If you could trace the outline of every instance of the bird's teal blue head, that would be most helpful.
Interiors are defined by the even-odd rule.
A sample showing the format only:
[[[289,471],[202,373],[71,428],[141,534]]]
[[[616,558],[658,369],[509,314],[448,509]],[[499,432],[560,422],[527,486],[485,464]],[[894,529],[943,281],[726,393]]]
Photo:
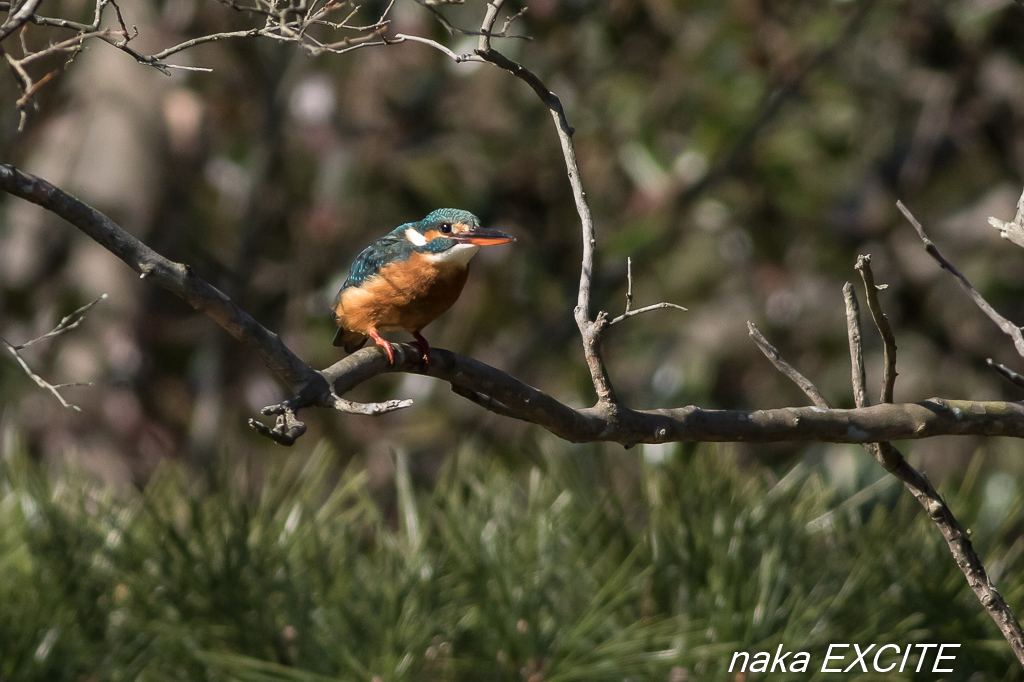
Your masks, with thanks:
[[[516,240],[512,236],[494,229],[482,228],[479,219],[468,211],[451,208],[444,208],[433,211],[422,220],[397,229],[420,250],[432,253],[441,253],[457,245],[473,245],[477,246],[505,244]]]

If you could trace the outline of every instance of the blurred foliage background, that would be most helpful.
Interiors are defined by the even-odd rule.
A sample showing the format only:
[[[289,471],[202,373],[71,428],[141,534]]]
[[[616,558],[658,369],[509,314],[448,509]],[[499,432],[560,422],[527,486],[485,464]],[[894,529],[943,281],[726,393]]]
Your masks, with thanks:
[[[470,447],[451,454],[431,491],[414,492],[407,455],[396,457],[396,516],[383,514],[361,466],[338,472],[336,455],[322,443],[307,459],[223,461],[206,481],[191,481],[182,465],[165,460],[141,493],[129,499],[62,467],[42,472],[30,462],[15,436],[5,435],[0,463],[0,674],[6,680],[223,680],[263,682],[349,680],[659,680],[832,679],[820,670],[829,644],[961,644],[946,680],[980,681],[1024,679],[992,621],[979,605],[931,523],[893,477],[883,476],[868,487],[872,495],[842,501],[826,468],[796,464],[780,479],[740,466],[728,447],[672,447],[671,457],[642,459],[630,485],[594,486],[594,470],[610,475],[616,467],[587,458],[555,457],[521,477]],[[987,499],[980,457],[958,485],[942,490],[961,517],[1011,606],[1024,602],[1024,588],[1014,579],[1024,568],[1020,496],[1006,508]],[[765,676],[728,674],[733,651],[777,651],[778,646],[812,655],[806,672]],[[902,673],[853,670],[844,680],[935,680],[932,656],[920,666],[917,648]],[[877,667],[901,663],[889,655]]]
[[[691,310],[653,312],[611,330],[605,356],[621,398],[632,407],[768,408],[807,402],[760,354],[745,334],[752,321],[838,406],[852,406],[841,290],[859,253],[870,253],[900,348],[896,398],[1020,399],[1019,393],[984,366],[987,356],[1020,369],[1012,346],[929,258],[893,204],[902,198],[942,249],[1005,316],[1024,322],[1024,275],[1019,252],[986,224],[989,215],[1010,219],[1024,181],[1024,7],[1010,0],[813,2],[808,0],[536,0],[511,30],[533,40],[496,40],[495,46],[535,71],[565,104],[599,236],[595,305],[616,313],[625,303],[626,257],[632,257],[636,305],[668,300]],[[40,108],[19,135],[14,79],[0,71],[0,157],[77,194],[169,258],[185,262],[235,299],[314,367],[335,362],[329,306],[353,257],[375,237],[444,205],[465,208],[520,239],[515,245],[482,250],[457,307],[425,330],[431,344],[470,354],[577,406],[594,399],[572,316],[579,276],[579,224],[550,117],[527,86],[489,65],[455,64],[428,46],[410,43],[311,58],[268,39],[208,43],[175,57],[214,72],[162,75],[104,44],[92,43],[66,69],[59,59],[38,67],[59,74],[38,92]],[[899,589],[962,589],[939,535],[923,528],[920,536],[935,564],[920,568],[878,557],[876,541],[920,517],[905,498],[864,493],[880,474],[863,453],[842,445],[758,445],[700,449],[692,465],[675,462],[681,448],[569,447],[536,428],[489,415],[431,380],[415,376],[378,377],[353,398],[414,397],[414,408],[374,419],[306,411],[310,432],[289,452],[246,429],[246,419],[285,396],[274,378],[211,321],[137,277],[107,252],[33,205],[0,196],[0,336],[15,344],[40,335],[77,306],[107,292],[80,330],[24,352],[34,369],[53,382],[91,382],[65,392],[83,411],[66,411],[8,360],[0,361],[0,408],[12,451],[49,464],[68,462],[126,492],[144,486],[173,459],[195,471],[216,471],[221,457],[305,461],[324,438],[333,444],[332,476],[350,463],[393,526],[399,512],[395,452],[406,458],[415,487],[438,490],[456,461],[498,496],[503,487],[467,451],[529,487],[525,472],[537,465],[548,486],[555,462],[570,461],[595,495],[646,496],[641,472],[652,457],[692,467],[723,452],[753,480],[782,480],[794,466],[826,489],[797,504],[819,505],[798,527],[853,494],[878,503],[876,536],[841,535],[837,566],[862,550],[880,567],[905,575]],[[990,536],[993,555],[1020,555],[1021,443],[1007,439],[944,438],[912,443],[904,450],[934,478],[973,476],[974,502],[1003,533]],[[255,20],[208,0],[139,1],[123,8],[141,51],[154,51],[194,36],[249,27]],[[391,31],[431,37],[461,53],[473,49],[475,37],[448,35],[423,6],[400,0],[390,9]],[[139,542],[165,537],[177,484],[161,476],[142,496],[159,510]],[[923,606],[901,602],[886,614],[848,617],[863,632],[896,631]],[[117,579],[80,588],[127,600],[150,589],[146,571],[118,593],[133,558]],[[457,27],[478,28],[484,2],[439,7]],[[93,8],[81,0],[46,0],[46,15],[85,19]],[[881,343],[865,326],[870,388],[877,395],[881,373]],[[976,605],[963,605],[972,628],[970,636],[989,643],[999,635]],[[778,626],[720,636],[760,647]],[[622,539],[602,580],[612,580],[634,546]],[[278,662],[317,661],[318,647],[292,655],[279,638]],[[24,38],[36,46],[66,35],[30,25]],[[637,568],[636,594],[668,588]],[[659,599],[659,618],[689,613],[695,599],[669,608]],[[212,623],[201,648],[217,648],[224,630]],[[358,15],[372,22],[387,6],[372,1]],[[455,637],[448,631],[407,633],[418,646],[432,636]],[[246,501],[219,508],[251,520]],[[372,559],[397,571],[390,546]],[[252,657],[263,654],[237,641],[226,648]],[[382,520],[376,530],[345,530],[378,543]],[[32,547],[18,531],[9,531],[10,547]],[[947,604],[947,594],[920,598],[934,607]],[[629,506],[607,526],[637,518]],[[793,556],[824,551],[818,540]],[[21,503],[29,532],[34,508]],[[1018,608],[1022,596],[1003,587]]]

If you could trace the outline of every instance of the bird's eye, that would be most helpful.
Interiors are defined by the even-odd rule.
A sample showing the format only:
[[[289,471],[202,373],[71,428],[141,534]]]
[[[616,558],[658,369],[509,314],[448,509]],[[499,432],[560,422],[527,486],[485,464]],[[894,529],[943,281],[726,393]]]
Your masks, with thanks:
[[[445,234],[450,234],[452,231],[452,224],[445,222],[440,225],[440,231]]]

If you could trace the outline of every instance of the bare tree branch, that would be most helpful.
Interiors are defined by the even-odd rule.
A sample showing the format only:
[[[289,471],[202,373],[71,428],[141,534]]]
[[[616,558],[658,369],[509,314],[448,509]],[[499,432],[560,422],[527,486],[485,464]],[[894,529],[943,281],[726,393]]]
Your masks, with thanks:
[[[995,362],[992,358],[987,358],[987,364],[1009,381],[1019,388],[1024,389],[1024,376],[1007,367],[1006,366]]]
[[[847,282],[843,287],[847,324],[852,373],[852,383],[855,402],[859,407],[867,404],[866,393],[866,379],[861,338],[861,329],[859,319],[859,304],[851,283]]]
[[[300,387],[315,381],[315,373],[292,353],[276,335],[266,329],[238,307],[221,292],[194,274],[188,266],[168,260],[131,235],[103,214],[44,180],[16,169],[8,164],[0,164],[0,189],[36,204],[67,220],[123,261],[143,278],[147,278],[182,298],[195,308],[209,315],[233,336],[259,355],[268,367],[293,387]]]
[[[1002,238],[1010,240],[1019,246],[1024,247],[1024,194],[1023,192],[1017,203],[1017,208],[1015,217],[1012,222],[1003,221],[994,217],[989,217],[988,221],[990,225],[998,229]]]
[[[621,405],[612,413],[600,406],[576,410],[484,363],[441,349],[433,349],[429,369],[423,369],[417,347],[400,343],[395,365],[390,365],[380,348],[364,348],[319,373],[301,361],[277,336],[258,323],[221,292],[196,275],[188,266],[165,259],[99,212],[45,181],[0,163],[0,190],[16,195],[63,217],[146,278],[174,293],[211,318],[254,353],[297,394],[290,400],[268,409],[268,414],[296,413],[302,407],[348,408],[337,398],[380,373],[399,372],[426,374],[489,398],[479,402],[503,415],[538,425],[571,442],[613,441],[625,445],[682,441],[804,442],[808,441],[857,443],[924,438],[940,435],[992,435],[1024,437],[1024,404],[1008,402],[973,402],[936,398],[918,403],[889,404],[854,410],[835,410],[807,407],[749,411],[704,409],[694,406],[657,410],[634,411]],[[400,409],[410,403],[403,401],[343,410],[363,414]],[[295,431],[294,422],[282,429]]]
[[[886,287],[887,285],[876,286],[870,265],[871,261],[870,255],[859,255],[855,267],[861,274],[864,283],[868,307],[874,322],[883,340],[884,372],[880,401],[884,403],[893,403],[894,385],[897,374],[896,367],[896,341],[887,317],[883,312],[877,294],[878,290]]]
[[[659,309],[676,309],[687,312],[687,308],[679,305],[667,302],[661,302],[643,307],[638,309],[631,309],[633,301],[632,286],[633,284],[631,258],[627,258],[627,283],[626,304],[624,313],[609,321],[608,326],[614,325],[636,315]]]
[[[485,60],[474,54],[457,54],[445,46],[433,40],[418,36],[403,34],[395,34],[394,39],[389,39],[389,43],[397,43],[409,41],[413,42],[417,42],[428,45],[444,53],[456,63],[473,62],[482,62]]]
[[[925,476],[909,465],[898,450],[886,441],[864,443],[866,448],[887,471],[897,477],[919,502],[945,539],[957,564],[975,595],[996,623],[1019,661],[1024,665],[1024,632],[1016,618],[989,578],[980,559],[974,550],[967,531],[961,526],[944,501]],[[851,286],[848,282],[844,288],[853,369],[854,393],[857,400],[858,411],[878,409],[868,407],[866,394],[863,388],[863,373],[858,306]],[[828,404],[812,384],[812,390],[804,390],[822,411],[827,410]],[[792,378],[797,377],[810,384],[799,372],[790,368],[792,372],[782,372]],[[895,407],[890,402],[877,407]],[[777,355],[777,351],[764,341],[766,345]],[[861,389],[856,388],[857,381],[861,381]],[[790,366],[779,358],[783,365]],[[803,382],[797,384],[804,388]]]
[[[559,98],[543,84],[537,76],[520,64],[490,47],[490,33],[505,0],[493,0],[488,5],[487,13],[481,27],[481,36],[476,54],[520,79],[530,86],[549,110],[555,124],[576,206],[581,222],[583,252],[577,304],[573,312],[582,338],[585,356],[601,409],[613,415],[619,408],[615,393],[601,354],[601,343],[603,334],[609,323],[606,313],[600,310],[596,316],[591,315],[591,293],[596,240],[592,214],[583,189],[572,138],[574,131],[569,125]]]
[[[56,397],[63,407],[67,408],[80,412],[81,410],[78,406],[70,403],[63,397],[59,390],[62,387],[74,385],[85,385],[83,384],[61,384],[55,385],[48,382],[34,372],[13,346],[1,338],[0,341],[19,364],[26,375],[30,378],[40,387],[50,392]]]
[[[31,19],[42,0],[25,0],[25,2],[16,10],[8,15],[4,22],[0,26],[0,41],[2,41],[20,28]],[[8,5],[8,12],[12,8]]]
[[[19,364],[25,373],[40,387],[51,392],[65,408],[81,411],[79,407],[66,401],[58,389],[69,386],[83,386],[88,384],[75,383],[71,384],[51,384],[35,373],[20,354],[20,351],[29,347],[40,341],[48,340],[66,333],[78,327],[84,320],[85,313],[98,303],[107,298],[107,293],[76,310],[62,319],[54,329],[43,335],[19,345],[14,345],[0,338],[0,342]]]
[[[781,355],[775,347],[771,345],[752,322],[748,321],[747,325],[749,334],[759,348],[778,370],[793,381],[811,400],[814,405],[831,410],[831,405],[813,383],[781,357]]]
[[[270,0],[256,0],[252,6],[241,6],[227,0],[221,3],[238,11],[265,17],[264,25],[242,30],[217,33],[197,37],[152,54],[142,54],[129,45],[138,32],[130,33],[115,0],[95,0],[94,21],[89,24],[36,15],[40,0],[27,0],[0,27],[0,41],[27,24],[77,31],[77,35],[30,53],[26,51],[21,58],[15,58],[0,48],[0,52],[15,75],[23,94],[17,105],[21,113],[19,130],[23,130],[27,117],[27,110],[36,91],[51,78],[52,73],[36,81],[25,68],[30,63],[54,54],[77,53],[87,39],[96,38],[124,52],[141,64],[152,66],[168,76],[174,70],[209,72],[210,68],[167,63],[166,59],[178,53],[202,44],[226,40],[259,37],[296,44],[308,54],[314,56],[327,52],[338,54],[373,45],[382,45],[388,42],[383,35],[389,23],[386,18],[391,6],[387,7],[377,21],[368,25],[353,25],[348,23],[359,8],[346,0],[330,0],[318,10],[315,2],[307,7],[306,1],[277,3]],[[312,27],[322,27],[326,30],[361,33],[331,42],[325,42],[309,33]],[[100,29],[107,6],[113,7],[119,29]],[[340,23],[327,20],[329,14],[345,9],[350,10]],[[11,11],[12,3],[0,0],[0,11]]]
[[[957,269],[947,260],[943,257],[934,244],[926,235],[920,223],[902,202],[898,201],[897,206],[902,213],[915,229],[923,242],[927,252],[940,266],[957,278],[961,285],[979,308],[1006,334],[1010,336],[1018,353],[1024,358],[1024,334],[1021,327],[1016,325],[998,313]]]
[[[108,294],[102,294],[101,296],[87,304],[79,308],[63,318],[53,330],[41,336],[19,345],[13,347],[15,351],[19,351],[29,347],[35,343],[61,335],[70,331],[81,325],[85,318],[85,313],[100,302],[108,298]]]

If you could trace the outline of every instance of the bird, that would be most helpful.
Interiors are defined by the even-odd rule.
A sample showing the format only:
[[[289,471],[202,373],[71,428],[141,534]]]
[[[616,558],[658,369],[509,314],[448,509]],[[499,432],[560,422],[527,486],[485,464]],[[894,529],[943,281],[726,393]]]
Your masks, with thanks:
[[[391,331],[410,332],[420,350],[423,364],[429,366],[430,346],[420,331],[450,308],[458,298],[467,280],[469,263],[480,247],[515,242],[514,237],[499,230],[481,227],[480,220],[468,211],[450,208],[434,210],[418,222],[404,224],[370,244],[355,259],[332,307],[333,317],[339,328],[332,344],[352,354],[371,339],[386,352],[390,365],[395,363],[395,348],[379,334]]]

